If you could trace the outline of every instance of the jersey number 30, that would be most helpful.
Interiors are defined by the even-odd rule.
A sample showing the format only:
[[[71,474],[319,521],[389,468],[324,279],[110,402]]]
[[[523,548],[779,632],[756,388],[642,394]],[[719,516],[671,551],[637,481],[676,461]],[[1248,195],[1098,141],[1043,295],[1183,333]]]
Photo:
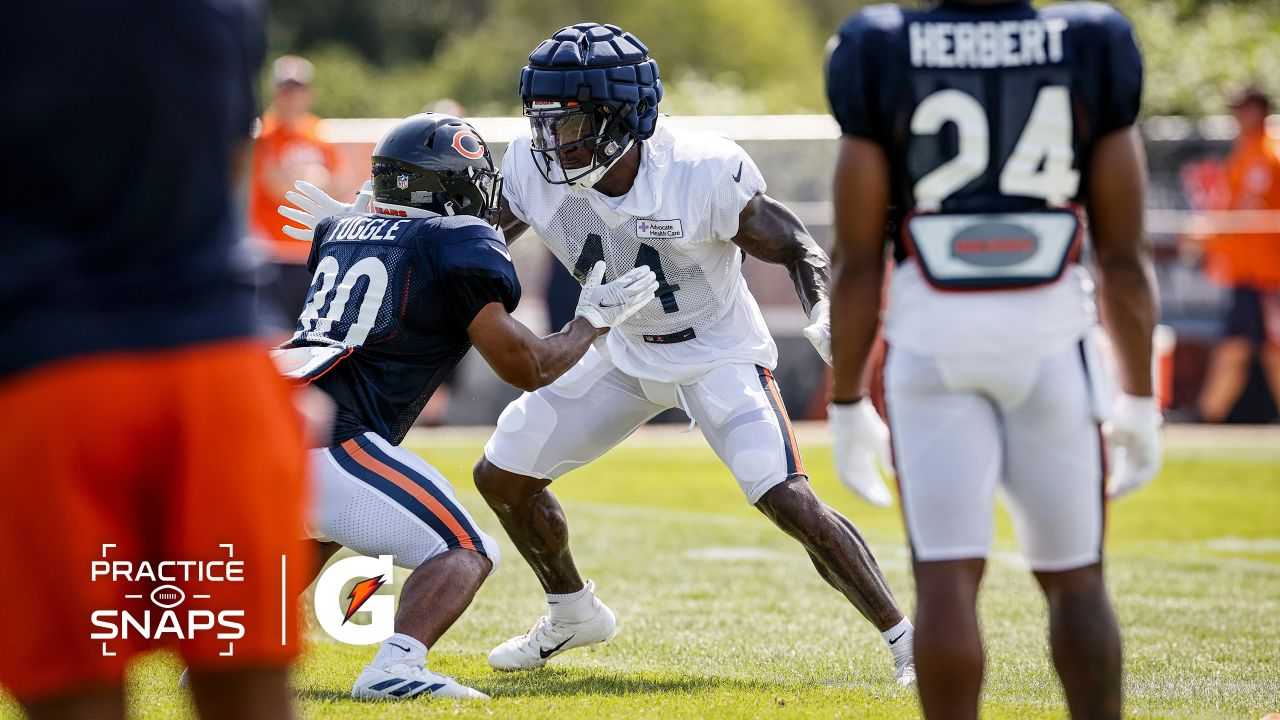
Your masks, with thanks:
[[[387,270],[382,261],[375,257],[366,257],[355,263],[342,277],[341,282],[337,282],[341,266],[333,256],[326,256],[319,262],[315,275],[320,284],[298,318],[302,332],[328,334],[334,323],[341,320],[356,284],[362,276],[368,280],[355,320],[349,327],[344,338],[332,338],[351,346],[361,346],[369,335],[385,296],[388,282]],[[336,292],[323,318],[319,314],[337,284]]]
[[[1072,167],[1074,159],[1072,115],[1068,88],[1059,85],[1042,87],[1039,91],[1024,129],[999,176],[999,192],[1004,195],[1042,198],[1051,206],[1062,206],[1077,193],[1080,173]],[[936,135],[948,122],[956,124],[959,150],[956,155],[921,178],[914,186],[914,197],[917,207],[926,212],[938,210],[943,201],[985,172],[990,162],[990,135],[986,111],[974,97],[960,90],[946,89],[932,93],[917,106],[911,118],[911,133],[915,135]]]

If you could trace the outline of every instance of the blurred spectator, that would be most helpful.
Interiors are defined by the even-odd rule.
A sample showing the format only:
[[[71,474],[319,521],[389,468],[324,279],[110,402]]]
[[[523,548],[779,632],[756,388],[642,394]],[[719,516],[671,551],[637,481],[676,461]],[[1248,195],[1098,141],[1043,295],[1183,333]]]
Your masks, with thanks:
[[[1226,232],[1212,236],[1205,245],[1205,269],[1211,279],[1230,288],[1231,298],[1222,338],[1213,351],[1198,403],[1199,418],[1207,422],[1220,422],[1226,419],[1244,391],[1255,354],[1259,357],[1273,397],[1280,397],[1280,300],[1280,235],[1272,232]],[[1239,135],[1225,166],[1225,189],[1215,194],[1222,210],[1280,210],[1280,153],[1265,131],[1266,119],[1271,109],[1271,101],[1260,89],[1250,87],[1239,93],[1232,102],[1232,112],[1239,125]]]
[[[446,97],[438,100],[424,107],[422,111],[445,114],[460,118],[465,118],[469,115],[465,106],[455,99]]]
[[[270,271],[260,291],[259,311],[268,324],[281,328],[290,328],[304,301],[312,278],[305,265],[311,244],[288,237],[282,230],[284,222],[276,210],[296,180],[305,180],[333,194],[332,180],[337,170],[339,158],[337,150],[320,139],[316,131],[319,118],[310,112],[314,98],[312,87],[314,66],[300,56],[286,55],[277,59],[273,65],[274,97],[261,119],[261,130],[254,147],[249,203],[250,233],[264,241],[271,260]]]

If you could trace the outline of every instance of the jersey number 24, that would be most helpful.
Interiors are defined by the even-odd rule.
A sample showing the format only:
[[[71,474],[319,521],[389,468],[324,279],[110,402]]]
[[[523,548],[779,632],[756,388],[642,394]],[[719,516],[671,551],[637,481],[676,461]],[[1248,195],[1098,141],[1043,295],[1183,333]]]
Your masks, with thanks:
[[[1074,158],[1072,112],[1068,87],[1059,85],[1041,87],[1038,93],[1026,124],[1012,152],[999,175],[999,190],[1002,195],[1042,198],[1051,206],[1062,206],[1076,194],[1079,186],[1079,172],[1073,168]],[[946,199],[984,173],[991,162],[990,135],[986,111],[977,99],[959,89],[943,89],[928,95],[916,108],[911,117],[910,131],[915,135],[934,135],[941,131],[945,123],[954,123],[957,129],[958,149],[956,155],[918,180],[913,190],[916,207],[927,212],[937,211]]]

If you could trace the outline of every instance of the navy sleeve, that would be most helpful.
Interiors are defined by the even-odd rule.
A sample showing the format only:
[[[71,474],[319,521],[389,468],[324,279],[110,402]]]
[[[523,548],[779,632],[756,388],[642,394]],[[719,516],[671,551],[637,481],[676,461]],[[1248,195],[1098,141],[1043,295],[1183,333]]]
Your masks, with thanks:
[[[895,7],[877,6],[865,9],[847,20],[831,42],[826,75],[828,97],[832,112],[844,135],[863,137],[885,145],[889,142],[887,126],[880,109],[881,83],[880,61],[888,50],[886,24],[901,23],[901,12]]]
[[[508,312],[514,312],[519,302],[521,291],[519,281],[506,246],[487,225],[482,227],[486,232],[477,232],[470,238],[437,247],[435,255],[440,266],[443,294],[451,312],[461,328],[467,328],[482,308],[491,303],[500,302]]]
[[[1143,80],[1143,67],[1142,58],[1129,20],[1119,11],[1108,8],[1102,22],[1107,40],[1107,55],[1109,62],[1107,70],[1108,90],[1103,100],[1099,128],[1099,135],[1133,125],[1140,109]]]
[[[319,250],[332,225],[332,216],[321,219],[315,228],[313,234],[309,253],[306,265],[309,272],[314,274],[318,265],[319,259]],[[283,217],[280,221],[284,222]]]

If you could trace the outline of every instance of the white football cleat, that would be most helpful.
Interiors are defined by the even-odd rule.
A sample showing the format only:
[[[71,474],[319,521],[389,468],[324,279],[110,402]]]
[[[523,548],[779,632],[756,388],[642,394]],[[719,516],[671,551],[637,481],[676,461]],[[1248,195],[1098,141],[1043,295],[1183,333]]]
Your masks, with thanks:
[[[430,696],[464,699],[489,700],[489,696],[470,687],[463,685],[450,676],[437,673],[419,665],[415,667],[402,664],[383,669],[367,665],[352,687],[351,695],[354,699],[367,700],[406,700],[419,697]]]
[[[908,658],[896,667],[894,675],[894,679],[897,684],[901,686],[907,686],[914,685],[917,681],[916,671],[913,659]]]
[[[572,623],[555,620],[547,616],[542,616],[527,633],[507,640],[492,650],[487,659],[494,670],[511,671],[541,668],[547,660],[570,649],[597,644],[609,639],[615,634],[616,622],[613,612],[599,600],[594,599],[596,611],[592,618],[580,623]]]

